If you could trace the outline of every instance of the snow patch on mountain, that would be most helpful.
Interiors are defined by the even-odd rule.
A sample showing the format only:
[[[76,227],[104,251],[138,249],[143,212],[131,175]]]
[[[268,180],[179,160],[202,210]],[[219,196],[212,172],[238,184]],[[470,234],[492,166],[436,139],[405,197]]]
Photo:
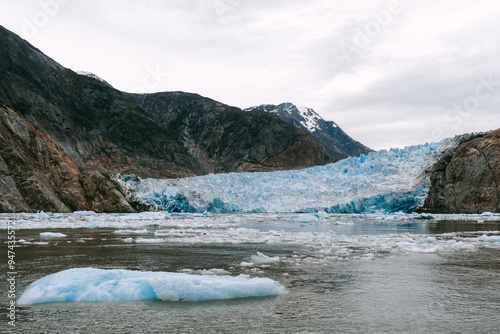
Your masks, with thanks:
[[[111,86],[110,84],[103,79],[97,75],[91,72],[85,71],[76,71],[77,74],[80,75],[86,76],[100,81],[104,83],[109,86]]]
[[[318,124],[318,120],[323,119],[312,109],[307,107],[299,106],[297,108],[300,114],[304,120],[300,122],[302,123],[301,124],[309,130],[309,132],[313,132],[320,129],[319,125]]]

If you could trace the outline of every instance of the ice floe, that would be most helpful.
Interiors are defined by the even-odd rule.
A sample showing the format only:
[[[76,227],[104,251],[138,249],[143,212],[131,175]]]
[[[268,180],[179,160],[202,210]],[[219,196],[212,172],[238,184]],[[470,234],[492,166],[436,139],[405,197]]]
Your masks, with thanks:
[[[40,237],[43,238],[63,238],[68,236],[62,233],[52,232],[42,232],[41,234],[40,232]]]
[[[158,299],[164,301],[197,301],[216,300],[240,298],[273,296],[285,293],[285,288],[277,282],[267,278],[252,278],[210,275],[206,276],[180,273],[156,272],[145,272],[126,270],[109,270],[90,268],[75,268],[62,271],[42,278],[32,283],[24,292],[18,300],[19,305],[54,302],[92,302],[115,301],[132,301],[152,299]]]

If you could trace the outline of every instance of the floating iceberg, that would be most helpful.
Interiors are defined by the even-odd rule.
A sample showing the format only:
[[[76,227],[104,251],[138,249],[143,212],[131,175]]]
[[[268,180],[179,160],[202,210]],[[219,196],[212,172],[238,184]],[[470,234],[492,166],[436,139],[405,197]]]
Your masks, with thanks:
[[[89,302],[112,301],[132,301],[152,299],[157,299],[165,301],[199,301],[271,296],[279,295],[285,293],[285,288],[277,282],[267,278],[253,278],[222,276],[211,276],[191,275],[179,273],[155,272],[144,272],[125,270],[109,270],[89,268],[76,268],[59,272],[45,277],[34,282],[27,288],[17,302],[21,305],[52,302]]]
[[[125,229],[127,230],[117,230],[112,233],[119,234],[147,234],[149,233],[147,229],[135,230]]]
[[[292,213],[309,212],[346,213],[397,212],[412,212],[423,204],[429,189],[428,170],[439,158],[446,148],[457,145],[457,139],[446,139],[441,142],[382,151],[359,157],[352,157],[333,164],[298,170],[258,173],[241,173],[219,174],[188,178],[163,180],[153,179],[143,179],[127,176],[119,176],[119,181],[128,189],[131,198],[159,210],[174,212],[253,213]]]
[[[63,238],[68,236],[62,233],[54,232],[42,232],[41,234],[40,232],[40,237],[43,238]]]
[[[270,257],[262,253],[258,252],[257,251],[257,255],[252,255],[251,258],[252,261],[258,263],[276,263],[280,261],[280,259],[277,255],[277,257]]]

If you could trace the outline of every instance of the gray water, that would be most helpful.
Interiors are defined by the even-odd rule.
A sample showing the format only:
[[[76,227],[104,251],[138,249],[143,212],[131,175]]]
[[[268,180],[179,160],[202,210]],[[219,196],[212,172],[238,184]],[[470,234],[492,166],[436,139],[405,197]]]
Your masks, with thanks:
[[[351,246],[351,256],[318,263],[311,261],[294,262],[288,259],[314,257],[311,245],[255,243],[191,243],[167,242],[156,244],[125,243],[111,228],[78,229],[49,229],[66,234],[66,238],[51,240],[46,244],[25,244],[16,248],[17,270],[17,290],[22,291],[32,282],[49,274],[74,267],[119,268],[132,270],[177,272],[188,268],[194,271],[221,267],[233,275],[249,272],[237,264],[249,259],[257,251],[284,259],[280,263],[262,267],[250,275],[273,278],[288,288],[287,294],[275,297],[241,299],[210,302],[166,302],[154,300],[133,302],[79,303],[51,303],[17,307],[15,329],[8,325],[4,306],[0,333],[273,333],[494,333],[500,330],[500,246],[472,242],[471,247],[426,253],[418,252],[388,252],[385,248],[371,258],[363,258],[363,253],[373,253],[378,250],[374,246],[360,247],[359,241]],[[327,231],[346,236],[376,236],[373,240],[394,234],[446,237],[448,233],[466,233],[476,231],[500,231],[498,222],[478,225],[473,222],[433,221],[414,221],[403,223],[358,222],[350,225],[284,222],[275,217],[268,221],[244,223],[246,229],[313,232],[320,236]],[[47,229],[17,230],[17,239],[40,241],[39,234]],[[6,233],[2,233],[2,254],[6,254]],[[8,305],[7,294],[2,292],[1,305]],[[7,281],[3,272],[2,281]]]

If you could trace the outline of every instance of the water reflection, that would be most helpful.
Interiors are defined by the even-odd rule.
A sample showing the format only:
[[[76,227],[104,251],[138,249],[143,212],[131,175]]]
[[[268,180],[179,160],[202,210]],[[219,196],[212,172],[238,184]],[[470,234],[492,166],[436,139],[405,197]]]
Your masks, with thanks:
[[[431,221],[413,220],[409,222],[392,221],[386,222],[381,222],[376,220],[360,222],[338,221],[300,222],[300,223],[285,221],[271,221],[244,225],[243,227],[262,230],[280,230],[298,232],[308,232],[315,233],[332,232],[344,235],[372,235],[395,234],[402,234],[406,233],[413,234],[437,234],[457,232],[496,231],[500,230],[500,222],[489,222],[479,223],[476,221],[453,221],[449,220],[437,221]]]
[[[490,231],[496,231],[500,230],[500,222],[485,222],[479,223],[476,221],[462,221],[444,220],[436,222],[429,222],[428,227],[428,233],[437,234],[457,232],[467,232]]]

